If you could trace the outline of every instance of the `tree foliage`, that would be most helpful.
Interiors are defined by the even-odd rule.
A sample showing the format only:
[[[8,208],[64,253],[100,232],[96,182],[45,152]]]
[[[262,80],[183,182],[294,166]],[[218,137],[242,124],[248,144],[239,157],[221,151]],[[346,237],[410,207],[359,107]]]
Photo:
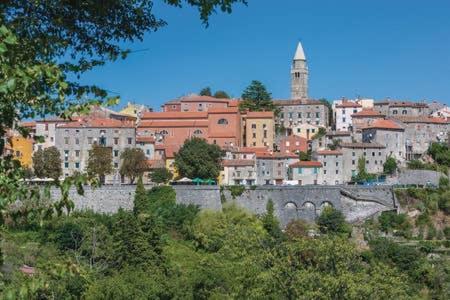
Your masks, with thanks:
[[[34,153],[32,158],[35,177],[36,176],[39,178],[51,178],[57,180],[62,174],[62,163],[59,150],[53,146],[48,148],[43,149],[39,149]]]
[[[344,216],[341,211],[338,210],[330,206],[324,208],[317,221],[319,228],[322,233],[335,233],[339,234],[348,235],[351,233],[351,229],[345,220]]]
[[[221,168],[221,162],[222,152],[219,146],[214,144],[208,144],[206,140],[195,137],[185,141],[179,152],[175,154],[175,166],[182,177],[194,178],[211,179],[215,180],[218,176]]]
[[[123,176],[130,178],[131,183],[134,183],[135,177],[141,177],[144,172],[148,170],[147,159],[142,149],[138,148],[126,148],[121,154],[120,158],[122,160],[120,168],[119,173]]]
[[[259,81],[254,80],[243,92],[241,98],[242,96],[242,100],[239,104],[240,111],[247,111],[245,110],[254,111],[275,111],[276,113],[277,109],[272,100],[271,93],[267,91],[266,87]]]
[[[202,89],[199,94],[201,96],[212,96],[211,88],[210,87],[206,87]]]
[[[224,98],[229,99],[230,97],[228,93],[222,90],[218,90],[214,93],[214,97],[217,98]]]
[[[87,166],[87,170],[88,174],[95,176],[103,180],[106,175],[112,173],[113,169],[112,162],[112,149],[108,147],[101,146],[96,144],[95,143],[89,153],[89,156]]]
[[[152,181],[153,182],[159,184],[163,183],[165,184],[169,182],[173,177],[173,175],[171,171],[166,168],[160,168],[153,170],[149,175]]]
[[[383,165],[383,169],[384,173],[389,174],[394,174],[397,169],[397,163],[394,157],[390,156],[389,156]]]

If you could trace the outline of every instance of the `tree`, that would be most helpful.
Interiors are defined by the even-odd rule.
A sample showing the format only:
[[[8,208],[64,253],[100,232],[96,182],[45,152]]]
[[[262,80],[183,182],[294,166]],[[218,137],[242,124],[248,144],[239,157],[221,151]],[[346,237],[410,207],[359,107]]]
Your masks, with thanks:
[[[202,89],[199,94],[201,95],[199,96],[212,96],[212,93],[210,87],[206,87]]]
[[[215,92],[214,95],[215,98],[224,98],[228,99],[231,97],[226,92],[222,90],[219,90]]]
[[[345,218],[342,212],[330,206],[326,206],[323,210],[317,221],[319,228],[322,233],[334,233],[343,234],[347,236],[351,233],[351,227],[346,223]]]
[[[146,202],[148,201],[147,193],[145,187],[144,188],[142,177],[139,177],[136,187],[135,196],[134,195],[133,211],[135,215],[137,215],[142,212],[144,212],[146,206]]]
[[[216,179],[219,175],[221,168],[221,162],[222,152],[219,146],[215,144],[209,144],[203,139],[196,137],[186,140],[179,152],[175,154],[175,166],[182,177],[209,179]]]
[[[247,110],[252,111],[272,111],[276,112],[277,110],[272,100],[271,95],[267,90],[265,86],[259,81],[254,80],[244,91],[241,97],[243,100],[239,103],[239,107],[242,112]]]
[[[262,216],[261,221],[262,219],[263,226],[268,233],[271,237],[277,240],[280,240],[282,236],[282,231],[281,233],[280,225],[278,220],[274,214],[274,207],[273,200],[269,199],[266,205],[266,213]]]
[[[113,169],[112,162],[112,149],[108,147],[101,146],[96,144],[95,143],[89,153],[88,163],[87,166],[87,170],[88,174],[99,177],[101,183],[104,183],[104,177],[108,174],[112,173]]]
[[[130,182],[133,184],[136,177],[142,176],[144,172],[148,170],[147,159],[142,149],[136,148],[127,148],[122,152],[121,157],[122,163],[119,172],[121,175],[130,178]]]
[[[308,236],[308,225],[305,221],[301,220],[293,220],[286,225],[285,233],[289,240],[292,240],[301,239]]]
[[[60,157],[60,153],[56,147],[52,146],[43,150],[41,149],[37,150],[33,155],[33,163],[34,171],[35,175],[39,178],[51,178],[55,180],[59,179],[62,173],[62,168],[61,166],[62,162]]]
[[[159,184],[163,183],[165,184],[170,181],[173,177],[173,174],[166,168],[160,168],[153,170],[149,175],[152,181],[153,182]]]
[[[309,151],[305,152],[301,151],[299,154],[299,160],[302,161],[310,161],[311,159],[311,151],[307,150]]]
[[[389,174],[394,174],[394,173],[397,169],[397,163],[395,159],[391,156],[389,156],[383,165],[383,169],[384,173]]]

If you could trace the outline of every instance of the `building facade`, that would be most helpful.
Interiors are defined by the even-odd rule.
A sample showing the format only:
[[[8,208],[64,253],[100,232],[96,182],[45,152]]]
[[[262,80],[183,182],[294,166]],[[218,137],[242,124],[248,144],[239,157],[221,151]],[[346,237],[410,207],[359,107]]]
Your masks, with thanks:
[[[308,79],[309,75],[307,63],[305,54],[301,43],[299,42],[294,56],[291,68],[291,99],[308,99]]]
[[[329,117],[328,115],[329,111],[327,106],[321,101],[315,100],[301,99],[303,100],[274,100],[274,103],[280,111],[279,117],[277,119],[277,124],[287,129],[292,129],[297,126],[304,124],[308,124],[320,127],[326,127],[329,125],[328,122]]]

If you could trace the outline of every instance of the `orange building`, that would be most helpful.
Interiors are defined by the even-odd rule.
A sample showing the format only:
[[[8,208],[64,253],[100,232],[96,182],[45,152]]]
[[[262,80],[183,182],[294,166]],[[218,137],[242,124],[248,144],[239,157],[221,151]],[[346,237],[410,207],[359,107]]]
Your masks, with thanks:
[[[21,136],[17,134],[13,136],[9,139],[9,150],[13,156],[15,158],[20,161],[21,165],[28,168],[32,166],[32,162],[33,148],[34,140],[31,138],[26,138]]]
[[[172,112],[176,111],[189,112],[203,112],[208,111],[211,109],[218,109],[238,106],[238,99],[217,98],[209,96],[201,96],[193,94],[193,95],[186,96],[176,99],[169,101],[162,105],[162,112]]]

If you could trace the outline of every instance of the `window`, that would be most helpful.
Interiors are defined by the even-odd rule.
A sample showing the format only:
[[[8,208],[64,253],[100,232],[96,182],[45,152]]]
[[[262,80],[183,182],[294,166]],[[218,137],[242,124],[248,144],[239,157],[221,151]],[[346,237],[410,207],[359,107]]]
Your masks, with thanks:
[[[202,131],[198,129],[194,131],[194,135],[202,135]]]
[[[264,132],[263,137],[266,138],[267,138],[267,130],[264,130]]]
[[[293,115],[293,113],[291,112],[289,112],[289,118],[292,119]]]
[[[159,133],[164,136],[169,134],[170,133],[166,130],[163,130]]]
[[[301,118],[302,117],[302,113],[300,111],[298,114],[298,118]]]
[[[318,174],[318,169],[316,166],[313,170],[313,174]]]
[[[376,159],[375,162],[376,166],[378,163]]]
[[[301,129],[299,128],[297,128],[297,133],[301,133]]]
[[[352,160],[352,165],[355,165],[355,160]]]
[[[69,137],[64,137],[64,142],[67,146],[69,143]]]
[[[372,156],[374,157],[375,156],[375,152],[372,152]]]
[[[239,177],[241,176],[240,171],[237,171],[236,173],[238,178]]]
[[[402,115],[406,115],[407,114],[407,110],[403,110],[402,113]]]
[[[146,149],[146,154],[149,155],[150,155],[150,149]]]
[[[218,122],[219,125],[228,125],[228,121],[226,119],[222,118],[223,119],[219,119]]]
[[[297,168],[298,172],[298,174],[302,174],[303,173],[303,169],[301,168]]]
[[[335,173],[338,174],[339,174],[339,171],[337,169]]]
[[[310,118],[311,117],[311,113],[309,112],[307,112],[307,118]]]
[[[92,144],[93,140],[93,138],[92,137],[88,137],[88,144]]]
[[[252,177],[253,176],[253,172],[252,171],[248,171],[248,177]]]
[[[255,138],[256,138],[256,133],[252,133],[252,137]]]
[[[75,144],[78,145],[79,143],[79,138],[75,138]]]
[[[80,156],[80,150],[75,150],[75,156],[78,157]]]
[[[69,163],[67,162],[64,163],[64,168],[69,168]]]
[[[253,123],[251,126],[252,129],[256,129],[256,124]]]
[[[398,114],[398,111],[397,110],[393,110],[393,114],[396,115]]]
[[[118,145],[119,143],[119,139],[120,138],[116,137],[114,139],[114,145]]]
[[[118,157],[119,155],[119,150],[114,150],[114,157]]]
[[[49,129],[49,125],[47,124],[45,124],[45,131],[48,131]]]
[[[327,171],[325,170],[323,172],[325,176],[327,173]]]
[[[336,162],[336,167],[339,166],[339,162]]]
[[[119,166],[117,162],[114,163],[114,168],[118,168]]]
[[[327,164],[327,162],[324,162],[324,166],[328,165]]]
[[[381,156],[381,152],[378,152],[378,156]]]
[[[132,138],[128,138],[128,144],[132,144],[132,140],[134,140]]]
[[[54,140],[54,138],[52,137],[50,137],[50,141],[53,142]]]
[[[355,152],[352,152],[352,156],[355,156]]]
[[[342,120],[343,124],[344,123],[346,122],[346,118],[344,117]]]
[[[320,118],[320,113],[318,112],[316,112],[316,118]]]
[[[315,133],[315,129],[314,128],[310,130],[312,131],[310,132]]]
[[[106,146],[106,137],[102,136],[99,138],[99,144],[103,146]]]
[[[262,127],[263,127],[263,129],[267,127],[266,123],[265,125],[264,123]]]
[[[80,168],[80,163],[78,162],[75,163],[75,168],[78,169]]]

